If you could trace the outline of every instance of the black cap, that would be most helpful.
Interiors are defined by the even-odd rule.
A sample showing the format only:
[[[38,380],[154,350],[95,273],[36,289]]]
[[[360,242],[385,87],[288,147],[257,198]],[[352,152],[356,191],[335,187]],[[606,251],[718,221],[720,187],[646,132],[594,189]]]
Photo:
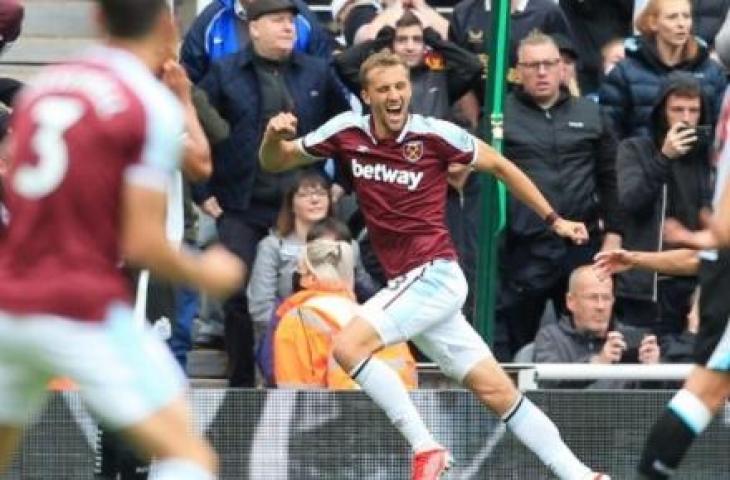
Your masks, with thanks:
[[[551,35],[556,43],[560,52],[570,54],[574,59],[578,59],[579,57],[578,53],[571,39],[566,35],[560,33],[556,33]]]
[[[290,0],[255,0],[246,6],[246,13],[248,20],[256,20],[262,16],[268,14],[283,11],[290,11],[294,14],[298,14],[298,7]]]

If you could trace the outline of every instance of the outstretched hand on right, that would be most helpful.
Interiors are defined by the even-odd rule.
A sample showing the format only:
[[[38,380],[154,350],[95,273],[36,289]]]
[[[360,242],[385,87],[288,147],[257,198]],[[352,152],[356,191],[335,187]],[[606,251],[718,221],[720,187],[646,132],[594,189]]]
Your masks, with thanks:
[[[623,272],[629,270],[634,267],[634,262],[629,251],[621,249],[614,249],[612,250],[605,250],[597,253],[594,257],[594,267],[598,272],[600,278],[609,277],[614,274]]]
[[[296,137],[298,120],[294,114],[286,112],[282,112],[272,117],[268,122],[265,133],[265,137],[270,140],[290,140]]]

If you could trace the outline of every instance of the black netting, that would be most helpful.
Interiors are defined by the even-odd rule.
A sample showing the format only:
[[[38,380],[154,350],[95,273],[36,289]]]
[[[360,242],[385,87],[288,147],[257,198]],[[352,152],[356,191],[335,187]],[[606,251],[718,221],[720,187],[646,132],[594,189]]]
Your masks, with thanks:
[[[321,392],[201,390],[191,394],[198,428],[204,431],[220,455],[222,479],[338,480],[343,479],[407,479],[409,470],[409,454],[407,446],[380,411],[360,392],[337,393]],[[553,419],[574,451],[591,466],[608,472],[616,479],[631,478],[648,429],[671,396],[671,392],[629,391],[537,391],[528,396]],[[466,391],[417,391],[413,396],[428,425],[432,428],[437,438],[451,449],[458,463],[448,479],[552,479],[538,460],[508,433],[494,415],[487,413]],[[56,395],[37,424],[27,432],[20,450],[7,479],[93,479],[97,429],[75,395]],[[730,478],[730,413],[724,412],[695,444],[677,476],[696,480]]]

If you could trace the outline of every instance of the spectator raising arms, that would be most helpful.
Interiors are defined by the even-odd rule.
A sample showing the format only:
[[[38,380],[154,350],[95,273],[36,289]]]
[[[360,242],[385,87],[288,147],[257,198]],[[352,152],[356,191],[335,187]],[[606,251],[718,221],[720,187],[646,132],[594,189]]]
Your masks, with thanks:
[[[407,10],[395,23],[395,27],[386,26],[381,29],[376,39],[363,42],[347,49],[335,57],[335,66],[346,84],[353,92],[359,93],[361,89],[359,74],[361,65],[372,53],[388,48],[402,58],[409,67],[414,97],[411,107],[411,112],[443,119],[449,118],[452,104],[476,84],[481,72],[481,67],[478,57],[449,41],[443,39],[433,28],[424,26],[418,16],[412,10]]]
[[[618,63],[607,76],[599,91],[599,100],[610,120],[612,129],[620,139],[638,135],[650,136],[650,115],[665,76],[672,71],[681,70],[692,74],[700,81],[704,96],[712,103],[708,123],[714,125],[717,120],[726,84],[725,74],[721,66],[710,58],[706,43],[692,35],[692,4],[690,0],[649,0],[634,22],[640,34],[625,41],[626,58]]]
[[[424,28],[429,27],[433,29],[444,39],[448,35],[449,22],[424,0],[333,0],[331,7],[332,15],[336,25],[342,32],[344,36],[345,46],[350,47],[365,41],[373,40],[382,29],[387,26],[394,27],[396,23],[405,13],[409,12],[417,16]]]

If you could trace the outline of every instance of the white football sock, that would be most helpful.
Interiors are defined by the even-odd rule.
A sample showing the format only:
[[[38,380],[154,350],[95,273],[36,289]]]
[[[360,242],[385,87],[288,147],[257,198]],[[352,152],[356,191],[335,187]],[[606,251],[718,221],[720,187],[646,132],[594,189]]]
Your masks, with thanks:
[[[173,458],[157,461],[153,466],[152,470],[148,478],[150,480],[215,480],[216,477],[210,472],[197,463],[185,459]]]
[[[394,425],[406,439],[415,453],[438,448],[443,448],[434,439],[421,418],[398,375],[384,363],[377,358],[369,357],[355,367],[350,373],[352,377],[371,398],[385,413]]]
[[[565,444],[561,438],[558,429],[550,419],[526,397],[520,396],[513,407],[501,418],[523,444],[538,456],[545,465],[557,476],[563,480],[572,480],[584,478],[591,470],[581,462]]]

